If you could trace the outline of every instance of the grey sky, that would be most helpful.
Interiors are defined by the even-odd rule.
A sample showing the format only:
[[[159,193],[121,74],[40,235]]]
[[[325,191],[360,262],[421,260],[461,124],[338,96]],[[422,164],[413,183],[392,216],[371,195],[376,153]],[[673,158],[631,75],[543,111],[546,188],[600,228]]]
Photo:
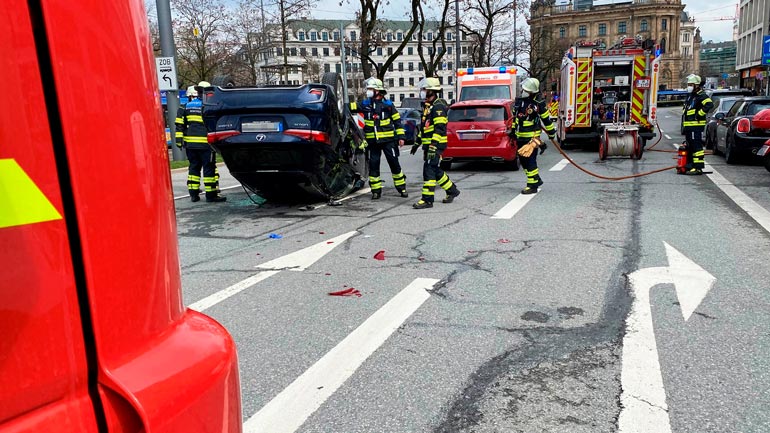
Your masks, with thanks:
[[[685,9],[696,21],[696,25],[700,28],[702,37],[704,41],[712,40],[716,42],[732,40],[733,24],[732,20],[713,21],[713,18],[734,17],[736,3],[725,3],[721,0],[700,0],[690,5],[686,5]],[[344,1],[343,6],[339,6],[339,0],[319,0],[312,13],[313,18],[324,19],[354,19],[359,2],[355,0],[349,3]],[[384,14],[384,18],[393,19],[405,19],[409,4],[408,0],[390,0],[390,6]]]

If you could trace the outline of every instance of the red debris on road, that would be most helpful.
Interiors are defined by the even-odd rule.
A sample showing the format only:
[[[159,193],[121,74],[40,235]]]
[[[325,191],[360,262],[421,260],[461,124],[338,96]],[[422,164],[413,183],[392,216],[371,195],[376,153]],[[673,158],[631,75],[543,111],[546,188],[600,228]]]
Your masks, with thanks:
[[[384,250],[380,250],[375,254],[373,258],[377,260],[385,260],[385,252]]]

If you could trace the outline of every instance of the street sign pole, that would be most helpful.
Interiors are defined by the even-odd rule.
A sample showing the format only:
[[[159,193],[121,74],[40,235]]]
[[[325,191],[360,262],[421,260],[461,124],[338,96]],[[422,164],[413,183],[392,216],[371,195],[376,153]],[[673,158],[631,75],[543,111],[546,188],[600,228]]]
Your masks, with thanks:
[[[173,37],[173,32],[171,24],[171,13],[169,0],[156,0],[156,4],[158,20],[161,50],[161,55],[165,57],[172,57],[173,69],[175,69],[175,49]],[[175,120],[179,106],[179,95],[178,88],[166,91],[167,106],[166,119],[170,133],[172,142],[175,143]],[[172,157],[174,161],[178,161],[186,159],[185,154],[172,143]]]

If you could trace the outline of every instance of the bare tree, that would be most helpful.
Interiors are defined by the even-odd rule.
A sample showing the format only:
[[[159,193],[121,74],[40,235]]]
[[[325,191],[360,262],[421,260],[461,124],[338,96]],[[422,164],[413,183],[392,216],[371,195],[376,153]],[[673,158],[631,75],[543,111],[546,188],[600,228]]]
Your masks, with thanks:
[[[305,80],[311,82],[316,83],[320,83],[323,72],[323,63],[317,56],[305,55],[303,58],[305,63],[304,68]]]
[[[510,0],[464,0],[463,5],[465,18],[462,26],[465,32],[469,34],[472,42],[469,53],[470,61],[474,66],[493,66],[494,38],[495,34],[501,34],[497,29],[506,22],[510,22],[510,17],[514,3]]]
[[[202,80],[210,80],[216,73],[221,72],[230,55],[230,45],[227,40],[224,31],[224,19],[227,10],[221,0],[172,0],[172,4],[176,17],[174,21],[179,82],[196,83]]]
[[[155,1],[145,0],[145,8],[146,14],[148,21],[148,26],[150,33],[151,42],[154,55],[159,56],[161,51],[160,42],[159,28],[156,11],[157,10]]]
[[[274,4],[277,8],[277,20],[281,33],[280,38],[283,56],[282,71],[282,80],[288,83],[288,64],[287,41],[291,25],[306,14],[310,8],[310,0],[276,0]]]
[[[446,33],[450,25],[447,21],[450,9],[450,0],[435,0],[436,6],[440,7],[440,20],[436,21],[430,21],[426,20],[424,11],[421,4],[418,9],[419,16],[418,43],[417,50],[424,68],[426,77],[434,76],[442,64],[443,58],[446,53]],[[428,39],[428,44],[427,57],[424,48],[425,34],[433,36]],[[430,25],[426,30],[426,24]],[[425,3],[430,5],[430,1]],[[435,27],[431,26],[432,23]]]
[[[567,39],[555,38],[553,34],[553,29],[549,27],[536,27],[528,34],[522,35],[523,40],[520,46],[518,66],[526,71],[529,76],[536,78],[545,83],[548,77],[552,77],[556,75],[560,68],[563,57],[570,44]]]
[[[269,24],[266,20],[264,10],[261,6],[263,0],[239,0],[233,12],[228,15],[225,27],[229,36],[239,47],[232,60],[234,77],[237,83],[248,83],[252,85],[266,82],[267,78],[260,67],[261,61],[265,59],[269,51],[275,45],[266,29]]]

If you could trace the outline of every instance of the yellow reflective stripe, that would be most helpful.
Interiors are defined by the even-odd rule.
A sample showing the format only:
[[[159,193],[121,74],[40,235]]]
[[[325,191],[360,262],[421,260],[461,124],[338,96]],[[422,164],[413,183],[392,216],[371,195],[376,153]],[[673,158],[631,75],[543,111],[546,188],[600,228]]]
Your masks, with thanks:
[[[383,119],[381,120],[380,121],[380,126],[386,126],[390,125],[391,121],[390,119]]]
[[[176,117],[175,119],[175,123],[179,124],[183,124],[184,123],[184,119],[180,117]]]
[[[196,143],[208,143],[207,137],[186,136],[185,135],[184,140],[185,142]]]
[[[392,131],[381,131],[377,133],[377,136],[380,137],[386,138],[390,137],[394,137],[394,131],[390,130]]]
[[[399,128],[396,130],[396,134],[401,135],[405,135],[405,132],[403,128]]]
[[[201,115],[187,115],[186,118],[188,122],[197,122],[202,123],[203,121],[203,119]]]
[[[188,180],[195,181],[200,181],[200,176],[192,175],[188,175]]]
[[[535,136],[536,134],[539,135],[540,133],[539,131],[535,132],[536,131],[530,131],[526,132],[516,132],[516,136],[520,138],[531,138]]]
[[[369,139],[370,138],[375,138],[375,136],[374,132],[369,132],[365,134],[365,138]]]
[[[351,102],[350,105],[350,109],[354,111],[357,110],[357,103],[355,102]]]
[[[435,131],[434,130],[434,126],[432,125],[428,127],[426,127],[423,131],[423,133],[427,133]]]
[[[433,123],[434,125],[441,124],[446,124],[447,122],[447,118],[442,116],[443,117],[438,117],[434,118]]]
[[[391,117],[392,120],[400,120],[400,115],[398,111],[396,111]]]
[[[431,139],[439,143],[447,143],[447,137],[445,136],[440,136],[434,135]]]
[[[550,118],[550,113],[548,112],[546,112],[542,114],[539,116],[543,119]]]
[[[553,123],[549,124],[551,125],[545,126],[545,130],[551,132],[551,131],[555,131],[555,127]]]
[[[522,122],[522,127],[530,127],[535,125],[535,121],[525,120]]]
[[[61,215],[44,194],[14,159],[0,159],[0,191],[3,191],[2,204],[2,211],[0,211],[0,228],[12,227],[62,219]]]
[[[372,120],[364,120],[364,124],[367,126],[374,126],[374,121]]]
[[[182,138],[184,136],[183,132],[179,131],[178,130],[175,134],[175,137],[178,138]]]

